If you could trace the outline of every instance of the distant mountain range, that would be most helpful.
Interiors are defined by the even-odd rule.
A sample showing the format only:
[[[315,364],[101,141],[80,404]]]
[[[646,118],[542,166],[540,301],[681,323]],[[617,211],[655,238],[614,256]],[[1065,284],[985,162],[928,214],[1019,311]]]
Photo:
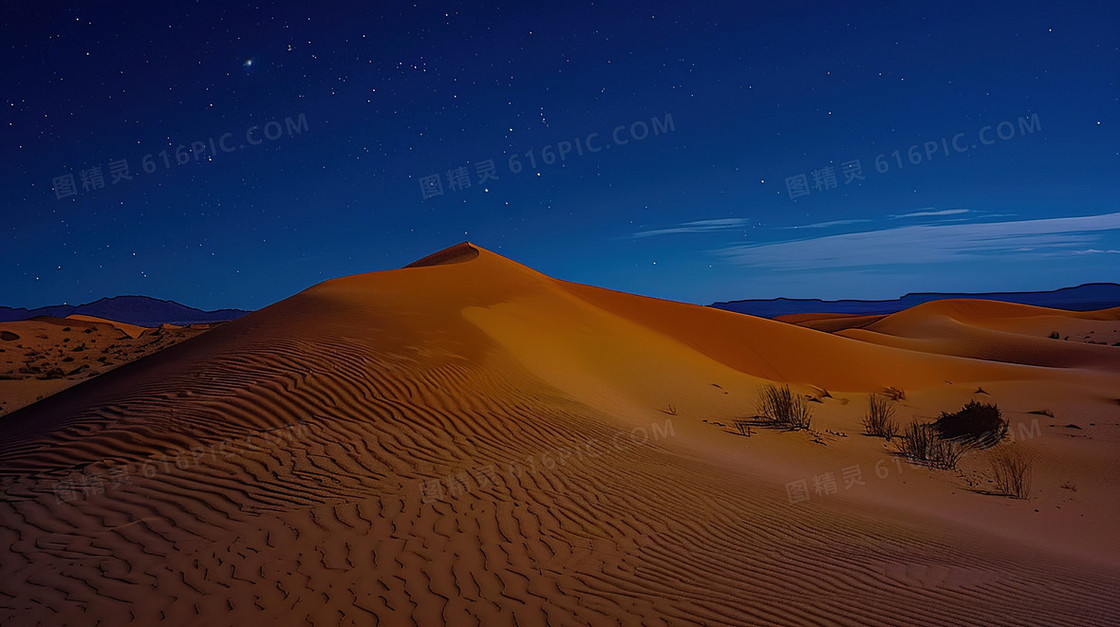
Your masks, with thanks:
[[[1120,307],[1120,283],[1091,283],[1052,291],[972,293],[912,293],[895,300],[834,300],[777,298],[741,300],[712,303],[710,307],[767,318],[790,314],[811,313],[830,313],[864,315],[892,314],[929,301],[948,299],[983,299],[1078,311],[1085,311]],[[17,321],[42,316],[59,317],[80,314],[147,327],[156,327],[162,324],[187,325],[235,320],[252,312],[238,309],[202,310],[171,301],[141,296],[118,296],[80,305],[56,305],[31,309],[0,306],[0,322]]]
[[[24,320],[40,316],[63,317],[76,314],[93,316],[115,321],[147,327],[157,327],[163,323],[181,325],[230,321],[241,317],[251,312],[235,309],[224,309],[213,311],[206,311],[194,308],[172,301],[139,296],[118,296],[80,305],[59,305],[42,307],[33,309],[0,307],[0,322]]]
[[[830,313],[868,315],[891,314],[930,301],[946,299],[983,299],[1039,306],[1076,311],[1085,311],[1110,308],[1120,306],[1120,285],[1113,283],[1092,283],[1049,291],[1031,292],[955,293],[913,293],[894,300],[847,300],[789,299],[785,298],[746,300],[713,303],[711,307],[768,318],[789,314],[812,313]]]

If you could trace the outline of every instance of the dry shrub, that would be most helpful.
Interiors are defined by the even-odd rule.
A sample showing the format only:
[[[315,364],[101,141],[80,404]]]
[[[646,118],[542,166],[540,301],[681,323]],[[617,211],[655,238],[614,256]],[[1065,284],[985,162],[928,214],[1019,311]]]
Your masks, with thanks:
[[[863,421],[866,433],[871,436],[882,437],[890,440],[898,434],[899,426],[893,419],[895,411],[894,404],[890,399],[884,396],[869,393],[869,407],[868,412]]]
[[[955,469],[960,459],[970,447],[968,444],[955,440],[941,438],[932,425],[926,424],[912,423],[896,441],[897,452],[914,461],[926,464],[932,467],[951,470]]]
[[[902,401],[906,399],[906,395],[903,389],[895,387],[886,387],[882,393],[883,395],[896,402]]]
[[[757,413],[764,421],[776,426],[795,430],[804,429],[809,429],[811,422],[812,410],[807,404],[802,396],[793,393],[787,385],[778,386],[770,384],[760,389],[760,396],[757,406]]]
[[[995,475],[996,488],[1002,493],[1015,498],[1024,499],[1029,497],[1032,485],[1032,464],[1030,456],[1022,449],[1012,446],[1000,446],[989,452],[989,461]]]
[[[953,439],[980,448],[988,448],[1000,442],[1007,433],[1008,423],[1003,417],[997,405],[971,401],[955,413],[942,413],[940,418],[932,425],[942,439]]]

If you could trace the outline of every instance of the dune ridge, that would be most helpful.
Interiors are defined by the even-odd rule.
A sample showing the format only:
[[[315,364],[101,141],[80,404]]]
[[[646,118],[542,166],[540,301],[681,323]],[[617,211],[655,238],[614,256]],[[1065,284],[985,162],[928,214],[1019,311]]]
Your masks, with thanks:
[[[424,267],[460,263],[464,263],[479,257],[479,250],[473,247],[468,241],[454,246],[432,254],[421,259],[406,266],[406,268]]]

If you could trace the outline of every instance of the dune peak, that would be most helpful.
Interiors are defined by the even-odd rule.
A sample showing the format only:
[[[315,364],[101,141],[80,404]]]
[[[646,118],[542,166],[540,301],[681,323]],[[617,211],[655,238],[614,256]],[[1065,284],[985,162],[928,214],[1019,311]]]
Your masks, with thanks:
[[[479,249],[474,246],[469,242],[463,242],[427,256],[404,267],[409,268],[456,264],[470,261],[478,257],[480,253]]]

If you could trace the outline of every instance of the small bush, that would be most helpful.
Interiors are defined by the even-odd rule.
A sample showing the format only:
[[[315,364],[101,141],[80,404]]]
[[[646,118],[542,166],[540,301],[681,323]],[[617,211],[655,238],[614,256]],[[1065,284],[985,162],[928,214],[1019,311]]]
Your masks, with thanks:
[[[831,394],[827,389],[816,386],[812,386],[815,392],[820,399],[829,399],[833,398]]]
[[[954,440],[980,448],[987,448],[1000,442],[1007,433],[1008,423],[1003,417],[997,405],[971,401],[959,411],[951,414],[942,412],[941,416],[932,426],[941,438]]]
[[[1060,339],[1061,335],[1058,331],[1053,331],[1049,336],[1050,339]]]
[[[959,461],[970,446],[962,441],[941,438],[933,425],[926,424],[912,423],[897,441],[896,449],[899,453],[917,462],[924,463],[935,468],[950,469],[955,469]]]
[[[989,454],[989,461],[995,475],[995,483],[998,490],[1002,493],[1015,498],[1024,499],[1029,497],[1032,485],[1032,464],[1029,455],[1021,449],[1010,446],[995,447]]]
[[[898,425],[893,419],[895,410],[893,402],[888,397],[869,393],[869,407],[868,412],[863,421],[866,433],[871,436],[882,437],[890,440],[899,433]]]
[[[61,368],[57,367],[53,367],[48,370],[41,378],[46,379],[50,379],[61,378],[65,376],[65,372]]]
[[[906,395],[904,389],[893,387],[886,387],[882,394],[893,401],[898,402],[902,401],[906,399]]]
[[[741,435],[751,437],[753,434],[751,427],[752,425],[751,421],[747,420],[735,420],[734,425]]]
[[[757,406],[757,414],[767,422],[773,425],[795,430],[804,429],[809,429],[811,422],[812,410],[801,396],[792,393],[788,385],[778,386],[771,384],[760,389],[760,396]]]

